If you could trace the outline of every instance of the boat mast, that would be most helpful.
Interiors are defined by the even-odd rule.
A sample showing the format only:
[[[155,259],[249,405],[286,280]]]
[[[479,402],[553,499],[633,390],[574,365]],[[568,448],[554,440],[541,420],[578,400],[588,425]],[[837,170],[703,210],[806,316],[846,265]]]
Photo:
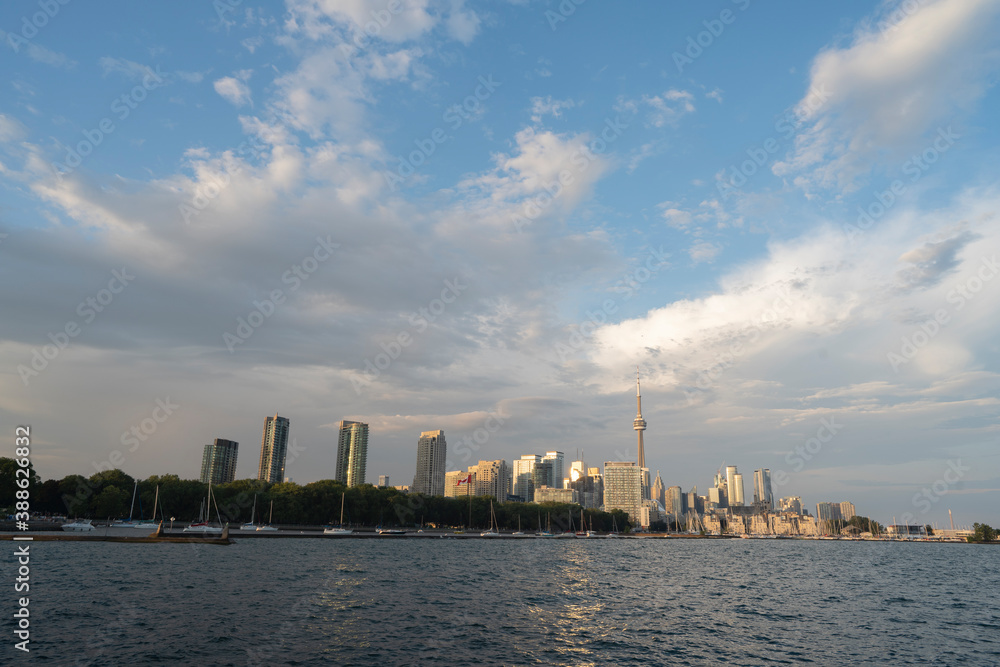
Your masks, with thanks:
[[[339,526],[343,528],[344,501],[345,503],[346,492],[342,492],[342,503],[340,515],[340,519]]]
[[[135,480],[135,484],[134,488],[133,493],[130,509],[129,521],[132,521],[133,512],[137,490],[138,480]]]

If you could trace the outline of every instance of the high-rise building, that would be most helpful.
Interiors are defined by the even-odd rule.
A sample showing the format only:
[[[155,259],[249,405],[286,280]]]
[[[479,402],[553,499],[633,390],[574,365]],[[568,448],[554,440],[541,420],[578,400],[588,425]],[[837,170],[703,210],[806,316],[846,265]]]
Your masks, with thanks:
[[[264,424],[258,474],[258,479],[270,483],[278,483],[284,481],[285,463],[290,423],[289,419],[281,417],[276,414],[274,417],[267,417]]]
[[[779,509],[784,512],[793,512],[797,515],[802,515],[802,504],[801,497],[795,496],[790,497],[781,498],[779,502]]]
[[[564,453],[557,451],[549,451],[542,457],[542,461],[551,461],[550,476],[547,482],[548,486],[554,488],[563,488],[564,472]]]
[[[505,459],[492,461],[480,460],[477,465],[469,468],[475,474],[475,496],[490,496],[501,502],[505,502],[511,493],[511,470]]]
[[[769,511],[773,510],[774,506],[770,470],[765,468],[754,471],[754,497],[753,502],[756,507]]]
[[[634,462],[606,462],[604,469],[604,505],[605,511],[619,509],[627,512],[630,519],[633,523],[638,524],[640,520],[640,511],[643,503],[642,492],[642,475],[641,468]]]
[[[446,497],[466,497],[470,495],[476,495],[475,491],[476,473],[472,472],[470,467],[470,471],[463,471],[459,470],[446,472],[443,495]]]
[[[389,483],[390,476],[388,475],[379,475],[378,487],[390,487],[390,481]]]
[[[637,392],[636,396],[637,400],[637,415],[633,422],[633,428],[637,432],[638,442],[638,468],[640,469],[642,500],[649,499],[650,493],[649,472],[645,462],[643,434],[647,426],[647,422],[643,418],[641,412],[641,400],[639,376],[639,371],[637,366]]]
[[[335,479],[349,487],[359,486],[365,483],[369,425],[365,423],[343,420],[338,425],[338,437]]]
[[[546,486],[536,487],[534,493],[533,502],[538,503],[554,502],[557,503],[575,503],[578,501],[575,489],[553,488]]]
[[[742,476],[737,470],[737,466],[726,466],[726,482],[728,505],[729,507],[744,505],[744,497]]]
[[[426,495],[443,496],[445,487],[445,467],[447,448],[444,432],[440,430],[421,432],[417,447],[416,469],[413,484],[410,488],[412,492]]]
[[[840,508],[841,518],[846,521],[848,521],[856,516],[856,512],[854,504],[848,501],[844,501],[840,503]]]
[[[741,506],[745,505],[743,477],[741,473],[737,473],[734,475],[735,493],[736,493],[734,505]]]
[[[665,490],[665,500],[664,507],[668,514],[679,519],[685,512],[682,490],[680,486],[672,486]]]
[[[597,508],[603,503],[603,490],[600,486],[600,479],[599,468],[588,469],[584,460],[573,461],[570,467],[568,482],[568,488],[577,491],[577,500],[585,509]],[[590,470],[598,474],[595,475],[589,474]]]
[[[665,490],[663,481],[660,475],[659,469],[652,487],[651,498],[656,501],[665,508],[666,507]]]
[[[234,481],[235,477],[238,449],[238,442],[216,438],[214,444],[204,445],[201,472],[201,479],[202,483],[223,484]]]
[[[842,519],[840,503],[830,503],[822,502],[817,504],[817,519],[820,521],[832,521]]]
[[[529,455],[522,455],[520,459],[513,461],[513,495],[517,496],[523,499],[527,502],[531,502],[534,495],[535,481],[536,476],[535,469],[541,462],[541,456],[531,454]]]

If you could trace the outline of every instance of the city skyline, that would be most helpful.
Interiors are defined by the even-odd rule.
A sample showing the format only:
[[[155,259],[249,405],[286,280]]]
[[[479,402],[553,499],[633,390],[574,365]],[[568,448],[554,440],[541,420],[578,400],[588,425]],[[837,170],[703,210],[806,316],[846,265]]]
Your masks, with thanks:
[[[846,498],[881,518],[910,513],[929,522],[975,517],[998,524],[1000,462],[994,450],[1000,410],[995,323],[1000,313],[1000,205],[995,47],[1000,7],[985,0],[806,3],[661,3],[415,2],[396,15],[374,0],[347,3],[288,0],[252,9],[231,4],[121,5],[104,14],[69,3],[36,27],[18,2],[0,5],[6,62],[0,108],[0,296],[8,313],[0,347],[0,415],[39,432],[33,461],[42,476],[61,477],[113,462],[138,477],[167,472],[196,477],[199,450],[219,432],[245,445],[258,441],[261,414],[286,414],[295,421],[284,476],[303,482],[326,476],[341,414],[371,425],[367,470],[404,483],[413,477],[413,438],[428,428],[448,432],[453,469],[533,452],[585,450],[593,462],[637,457],[630,388],[641,368],[644,464],[671,485],[709,489],[722,462],[739,462],[751,505],[750,471],[768,468],[777,497]],[[255,457],[243,453],[236,475],[252,478]]]

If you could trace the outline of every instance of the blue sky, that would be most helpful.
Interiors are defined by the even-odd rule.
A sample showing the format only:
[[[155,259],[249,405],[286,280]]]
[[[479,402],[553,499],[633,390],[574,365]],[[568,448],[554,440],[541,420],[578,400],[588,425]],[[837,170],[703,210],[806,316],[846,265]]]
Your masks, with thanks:
[[[196,477],[201,447],[216,436],[240,441],[239,476],[253,475],[264,415],[288,416],[298,449],[286,473],[300,483],[332,476],[335,422],[346,417],[372,423],[368,477],[410,483],[419,431],[443,428],[453,448],[450,468],[548,450],[582,451],[591,465],[634,456],[632,384],[636,365],[643,373],[647,460],[667,484],[704,490],[721,463],[788,473],[777,495],[801,495],[806,502],[853,500],[862,514],[942,523],[950,506],[960,521],[998,520],[996,282],[992,282],[996,239],[998,8],[987,1],[630,3],[436,0],[290,0],[284,3],[103,3],[5,3],[0,9],[3,73],[0,122],[0,253],[3,257],[0,408],[6,423],[32,423],[37,433],[36,466],[45,478],[90,470],[113,458],[136,477],[167,472]],[[498,429],[481,431],[492,413],[504,421]],[[139,427],[139,446],[121,436]]]

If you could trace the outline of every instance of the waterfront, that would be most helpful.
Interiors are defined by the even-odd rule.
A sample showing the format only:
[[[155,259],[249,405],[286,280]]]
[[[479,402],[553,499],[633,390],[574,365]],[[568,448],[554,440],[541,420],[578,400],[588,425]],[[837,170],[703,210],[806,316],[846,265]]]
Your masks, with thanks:
[[[828,664],[994,664],[1000,660],[1000,614],[994,601],[1000,578],[1000,548],[967,545],[771,540],[455,540],[284,540],[242,540],[227,548],[177,544],[39,543],[32,545],[32,658],[50,664],[140,664],[154,662],[215,665],[526,664],[769,664],[774,662]]]

